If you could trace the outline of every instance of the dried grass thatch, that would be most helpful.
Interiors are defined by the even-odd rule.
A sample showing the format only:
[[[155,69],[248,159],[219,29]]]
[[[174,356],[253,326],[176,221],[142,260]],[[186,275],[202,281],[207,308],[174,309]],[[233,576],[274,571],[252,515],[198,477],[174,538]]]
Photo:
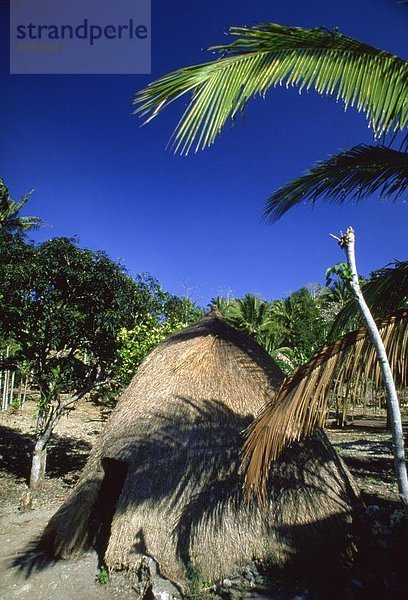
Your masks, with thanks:
[[[255,491],[262,500],[267,494],[267,482],[271,463],[277,460],[285,448],[294,442],[307,438],[318,427],[322,427],[325,421],[327,404],[330,394],[356,399],[362,392],[369,381],[372,388],[379,388],[382,384],[380,367],[375,350],[365,327],[347,334],[334,343],[326,345],[311,358],[308,363],[299,367],[292,376],[287,379],[276,396],[265,408],[249,428],[244,448],[244,455],[247,466],[245,485],[248,495]],[[408,310],[404,309],[376,321],[385,346],[395,380],[399,386],[406,387],[408,382],[407,358],[408,340]]]
[[[137,569],[144,554],[154,557],[167,577],[182,582],[186,575],[185,566],[192,562],[204,577],[216,580],[233,573],[256,557],[261,558],[268,553],[283,561],[314,541],[327,554],[328,545],[321,544],[323,538],[345,540],[355,490],[347,472],[323,433],[318,433],[305,444],[298,444],[287,450],[274,467],[268,511],[263,510],[256,502],[244,503],[241,463],[242,432],[265,403],[271,400],[283,379],[280,369],[255,341],[231,328],[213,312],[199,322],[168,338],[147,357],[123,395],[93,450],[83,474],[71,496],[51,520],[43,536],[43,541],[56,556],[76,555],[92,542],[98,523],[107,522],[105,561],[109,567]]]

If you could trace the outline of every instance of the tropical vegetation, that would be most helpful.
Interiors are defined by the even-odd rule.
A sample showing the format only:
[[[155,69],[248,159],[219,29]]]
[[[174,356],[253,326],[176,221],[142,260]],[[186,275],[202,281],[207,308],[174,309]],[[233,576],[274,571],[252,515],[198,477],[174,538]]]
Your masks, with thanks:
[[[39,228],[42,224],[41,218],[34,216],[22,216],[20,212],[27,202],[32,192],[30,192],[22,197],[19,201],[14,201],[10,196],[9,191],[2,178],[0,178],[0,234],[5,232],[12,233],[22,233],[29,230]]]

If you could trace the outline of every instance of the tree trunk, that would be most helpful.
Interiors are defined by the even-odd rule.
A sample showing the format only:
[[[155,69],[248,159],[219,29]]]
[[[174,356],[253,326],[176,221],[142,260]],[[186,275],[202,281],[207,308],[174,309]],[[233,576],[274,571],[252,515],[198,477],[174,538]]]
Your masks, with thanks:
[[[8,394],[9,372],[7,369],[4,373],[3,393],[2,396],[2,411],[6,411],[8,407]]]
[[[25,379],[24,390],[23,395],[21,403],[21,405],[22,407],[26,400],[27,388],[28,382],[28,378],[27,375]]]
[[[347,260],[351,273],[351,286],[357,301],[359,305],[360,311],[366,324],[370,337],[375,348],[380,365],[381,371],[386,392],[387,403],[391,424],[394,463],[400,497],[406,512],[408,512],[408,479],[405,458],[404,440],[399,403],[391,370],[383,342],[373,318],[362,294],[359,282],[356,265],[354,248],[355,242],[355,237],[353,228],[349,227],[346,233],[339,239],[339,245],[345,249]]]
[[[30,477],[30,489],[35,489],[41,485],[45,477],[46,465],[47,450],[46,445],[47,441],[45,437],[43,436],[38,438],[34,448],[32,459],[32,463]]]
[[[66,410],[94,388],[101,384],[103,380],[99,374],[95,381],[78,392],[74,395],[62,401],[56,406],[48,406],[47,413],[43,407],[40,411],[39,410],[37,424],[41,426],[37,429],[37,438],[34,449],[32,459],[32,463],[30,477],[30,490],[34,489],[40,486],[44,479],[46,468],[47,445],[55,427]]]
[[[48,411],[43,407],[38,410],[36,430],[37,436],[32,456],[32,460],[30,476],[30,490],[40,487],[44,480],[46,469],[47,445],[53,430],[59,419],[59,416],[57,415],[58,409],[54,410],[52,407],[48,407]]]
[[[22,390],[23,380],[21,375],[20,374],[19,388],[17,400],[18,407],[21,408],[22,404],[22,400],[21,402],[22,396]]]
[[[2,406],[2,411],[6,411],[8,407],[8,401],[9,379],[9,372],[7,368],[4,374],[4,385],[3,389]],[[10,357],[9,356],[9,350],[10,350],[9,346],[7,346],[6,351],[6,358]]]
[[[13,405],[13,396],[14,392],[15,376],[15,370],[13,370],[11,380],[11,385],[9,403],[12,407]]]

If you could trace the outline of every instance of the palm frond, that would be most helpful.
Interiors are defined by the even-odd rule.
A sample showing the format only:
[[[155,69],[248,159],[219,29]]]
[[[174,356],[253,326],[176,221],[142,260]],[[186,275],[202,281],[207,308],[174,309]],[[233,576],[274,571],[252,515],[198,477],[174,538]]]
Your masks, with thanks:
[[[146,117],[146,122],[151,120],[167,106],[188,92],[192,97],[173,135],[173,145],[176,151],[186,154],[194,147],[196,151],[212,144],[229,118],[234,119],[239,112],[243,112],[249,99],[259,94],[264,97],[270,88],[285,83],[299,88],[299,92],[313,88],[319,93],[342,101],[346,107],[354,106],[365,114],[377,137],[390,130],[398,131],[408,124],[408,63],[398,57],[360,42],[335,31],[328,31],[323,28],[308,29],[286,27],[275,24],[262,24],[252,27],[231,27],[228,35],[237,38],[232,44],[209,48],[214,52],[221,55],[217,60],[181,69],[163,76],[136,94],[134,103],[140,106],[134,112]]]
[[[267,201],[264,216],[272,221],[278,220],[290,209],[303,202],[309,202],[313,204],[319,199],[329,202],[359,201],[368,197],[377,191],[381,198],[397,200],[408,187],[408,153],[400,152],[384,146],[368,146],[361,144],[318,163],[310,169],[302,176],[293,180],[274,192]]]
[[[370,280],[362,284],[363,294],[371,313],[376,318],[389,314],[398,309],[408,307],[408,261],[396,261],[378,270],[372,274]],[[329,339],[337,339],[345,330],[350,329],[349,324],[359,319],[360,313],[357,303],[354,299],[350,299],[337,315],[329,334]]]
[[[21,198],[19,201],[15,201],[10,197],[8,189],[1,177],[0,180],[0,231],[5,230],[9,232],[17,231],[22,232],[31,229],[37,229],[43,225],[42,221],[39,217],[33,216],[19,216],[19,212],[26,204],[34,190],[32,190]]]
[[[248,430],[244,447],[244,460],[247,464],[245,487],[247,495],[255,493],[262,499],[266,492],[266,485],[270,463],[278,458],[284,448],[293,442],[309,436],[315,428],[323,426],[329,394],[352,397],[358,394],[364,381],[370,378],[375,386],[381,386],[381,375],[375,351],[365,327],[346,335],[335,343],[326,345],[304,365],[300,366],[290,378],[286,379],[277,395],[253,423]],[[408,364],[408,310],[401,310],[376,322],[384,342],[394,376],[399,386],[406,386],[408,382],[407,368]]]

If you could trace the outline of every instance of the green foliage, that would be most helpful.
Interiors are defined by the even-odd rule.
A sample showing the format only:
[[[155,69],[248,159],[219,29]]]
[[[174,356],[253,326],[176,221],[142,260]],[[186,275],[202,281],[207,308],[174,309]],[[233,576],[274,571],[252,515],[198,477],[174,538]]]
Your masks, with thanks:
[[[361,281],[361,286],[364,297],[371,312],[375,318],[383,317],[397,310],[408,306],[408,261],[395,261],[370,274],[369,280]],[[359,327],[362,323],[358,305],[354,298],[349,296],[346,303],[344,302],[330,332],[330,339],[335,339],[346,332]]]
[[[309,358],[325,341],[326,331],[320,315],[319,305],[306,288],[302,288],[287,298],[288,307],[290,307],[291,319],[290,326],[287,339],[288,343],[295,351],[299,364],[306,362]]]
[[[186,576],[188,580],[187,588],[183,597],[187,600],[203,600],[211,598],[210,590],[212,583],[209,579],[203,576],[199,568],[192,563],[188,563],[185,569],[186,571]]]
[[[384,199],[398,199],[408,187],[408,153],[399,151],[383,146],[373,146],[359,145],[316,164],[300,177],[293,180],[274,192],[267,201],[264,216],[273,221],[277,220],[290,209],[307,201],[313,204],[320,198],[328,202],[342,202],[347,198],[356,202],[366,198],[376,192]]]
[[[159,344],[171,334],[184,328],[202,317],[204,313],[202,309],[198,307],[187,297],[179,297],[164,292],[161,297],[161,306],[159,311],[146,313],[132,328],[121,328],[117,338],[118,344],[116,370],[117,376],[121,384],[127,384],[145,357]]]
[[[162,322],[156,317],[150,314],[146,314],[142,322],[136,325],[131,329],[122,328],[118,334],[117,367],[117,371],[120,381],[124,384],[128,383],[140,364],[149,353],[154,348],[171,334],[182,329],[186,326],[185,322],[180,321],[174,316]]]
[[[324,343],[327,331],[327,324],[322,315],[321,299],[325,290],[319,288],[314,295],[306,288],[302,288],[285,299],[268,302],[248,293],[241,299],[227,299],[218,297],[212,300],[210,306],[217,308],[227,322],[238,330],[243,332],[255,338],[278,363],[286,374],[290,374],[298,365],[303,363]]]
[[[21,409],[20,404],[18,396],[14,396],[11,401],[10,408],[10,409],[12,413],[16,413]]]
[[[109,378],[116,358],[118,332],[124,327],[131,328],[150,314],[161,311],[163,294],[157,281],[148,276],[140,276],[136,280],[127,275],[123,267],[113,261],[104,253],[79,248],[75,240],[64,238],[56,238],[39,245],[24,242],[20,237],[5,234],[0,237],[0,279],[2,283],[0,302],[0,333],[3,338],[13,338],[19,346],[14,358],[19,362],[26,361],[30,366],[33,384],[40,392],[39,410],[42,417],[48,413],[52,403],[60,401],[61,395],[78,393],[82,389],[93,386],[97,379]]]
[[[27,194],[19,201],[15,201],[11,198],[8,190],[2,178],[0,178],[0,234],[7,232],[8,233],[16,233],[20,234],[27,230],[39,228],[42,224],[40,217],[28,216],[19,216],[20,211],[27,202],[31,194],[31,192]]]
[[[235,300],[233,299],[227,298],[220,296],[218,296],[210,300],[209,307],[211,309],[216,309],[222,315],[224,319],[228,320],[231,314]]]
[[[101,565],[95,579],[98,584],[102,585],[106,585],[109,581],[109,572],[106,566],[105,565]]]
[[[328,31],[323,28],[305,29],[297,27],[284,27],[270,22],[252,27],[231,27],[228,32],[235,40],[231,44],[210,48],[220,56],[215,61],[181,69],[162,77],[137,94],[135,102],[140,105],[135,111],[151,120],[167,106],[184,94],[191,94],[191,99],[178,125],[173,137],[175,150],[185,153],[207,147],[213,143],[229,118],[234,119],[239,113],[243,113],[249,100],[258,94],[264,97],[269,89],[284,82],[298,87],[300,91],[314,88],[317,92],[337,99],[364,112],[377,137],[388,131],[402,129],[408,124],[408,108],[406,103],[408,65],[406,61],[334,31]]]
[[[348,286],[352,279],[352,273],[350,268],[347,264],[342,262],[339,262],[326,270],[326,285],[329,286],[334,281],[333,276],[339,279]]]
[[[271,354],[283,339],[282,329],[275,318],[271,309],[271,304],[254,295],[246,294],[242,299],[232,298],[228,299],[221,297],[217,297],[211,300],[210,305],[211,308],[216,308],[227,322],[235,328],[253,337]]]
[[[230,303],[230,307],[228,320],[235,328],[252,336],[259,341],[263,340],[265,334],[268,330],[270,323],[269,304],[258,297],[247,293],[242,299],[235,299]]]
[[[185,324],[185,326],[196,321],[204,316],[204,311],[199,307],[189,298],[185,296],[184,297],[180,297],[166,293],[164,297],[162,312],[165,318],[172,322]]]

